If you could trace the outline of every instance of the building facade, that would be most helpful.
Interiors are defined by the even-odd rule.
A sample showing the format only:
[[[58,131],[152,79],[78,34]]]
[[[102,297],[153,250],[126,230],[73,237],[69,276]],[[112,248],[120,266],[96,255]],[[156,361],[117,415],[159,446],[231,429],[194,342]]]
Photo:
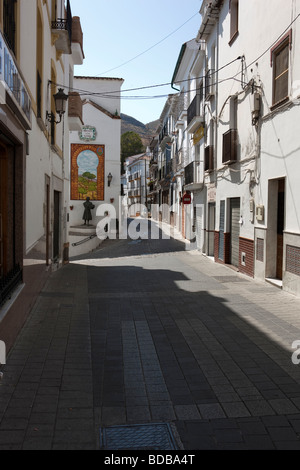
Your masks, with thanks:
[[[184,165],[184,190],[191,191],[194,214],[194,228],[199,241],[198,248],[205,254],[214,257],[216,262],[227,264],[249,276],[268,280],[295,294],[300,294],[299,258],[300,254],[300,200],[298,180],[299,158],[299,146],[297,142],[297,126],[299,111],[299,87],[300,69],[298,32],[299,26],[300,2],[296,0],[287,0],[283,9],[281,0],[275,0],[269,5],[259,1],[248,2],[244,0],[204,1],[200,11],[202,19],[196,38],[183,46],[173,76],[173,84],[180,83],[180,91],[186,98],[186,116],[184,111],[176,125],[179,137],[181,128],[188,136],[189,146],[188,165]],[[191,180],[195,178],[189,170],[190,161],[199,162],[200,170],[197,191],[193,191]]]
[[[83,35],[80,23],[80,18],[72,15],[70,0],[0,0],[0,7],[0,219],[0,318],[2,327],[4,316],[16,317],[16,321],[12,320],[11,325],[22,324],[20,312],[12,312],[15,294],[26,285],[24,274],[28,257],[37,259],[44,272],[48,267],[55,268],[63,262],[66,254],[65,247],[67,243],[67,209],[68,181],[66,169],[68,164],[69,131],[81,121],[80,106],[73,106],[80,97],[73,93],[73,77],[74,65],[83,64]],[[65,105],[57,115],[58,104]],[[61,103],[56,102],[55,97],[64,98]]]
[[[70,183],[68,196],[69,204],[68,230],[69,240],[69,256],[74,256],[92,251],[101,243],[96,231],[97,224],[103,220],[107,211],[112,219],[110,229],[115,233],[118,227],[119,213],[119,197],[121,193],[120,160],[121,123],[120,112],[120,99],[116,99],[113,94],[120,96],[120,90],[123,83],[123,79],[113,78],[81,77],[74,77],[74,91],[80,94],[83,110],[82,114],[84,126],[70,133],[70,157],[68,178]],[[90,225],[83,227],[84,202],[88,196],[94,207],[91,214],[92,218]]]
[[[125,203],[130,217],[134,216],[148,216],[148,212],[150,185],[149,165],[151,158],[148,148],[146,153],[141,154],[126,158],[125,163],[125,173],[126,183],[125,185],[126,189],[124,195],[124,203]]]

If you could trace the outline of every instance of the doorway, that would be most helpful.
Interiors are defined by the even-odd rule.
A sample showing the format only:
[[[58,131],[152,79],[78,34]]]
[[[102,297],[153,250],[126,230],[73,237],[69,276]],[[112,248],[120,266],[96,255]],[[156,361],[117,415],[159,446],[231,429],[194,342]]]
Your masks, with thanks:
[[[268,189],[268,205],[267,228],[266,251],[266,268],[265,277],[268,279],[276,279],[281,282],[283,278],[283,249],[284,243],[283,243],[285,223],[285,206],[286,202],[285,185],[285,179],[280,177],[279,179],[269,180]]]
[[[209,203],[208,206],[208,220],[207,241],[207,255],[210,256],[214,256],[214,252],[215,234],[215,214],[216,204],[214,203]]]
[[[59,258],[59,245],[60,223],[60,194],[58,191],[54,191],[54,213],[53,234],[53,260],[58,260]]]
[[[7,189],[8,174],[7,167],[7,153],[5,148],[0,144],[0,280],[6,274],[7,270],[7,206],[8,202]]]
[[[276,278],[282,281],[283,275],[283,236],[285,216],[285,180],[281,178],[278,182],[278,190],[277,199],[278,203],[277,208],[277,247],[276,268]]]

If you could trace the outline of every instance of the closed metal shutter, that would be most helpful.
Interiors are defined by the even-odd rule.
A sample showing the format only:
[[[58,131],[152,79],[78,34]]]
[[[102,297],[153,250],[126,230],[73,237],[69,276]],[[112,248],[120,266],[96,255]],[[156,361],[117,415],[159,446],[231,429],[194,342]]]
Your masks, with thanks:
[[[240,198],[234,198],[230,200],[230,226],[231,238],[230,236],[231,241],[230,245],[231,251],[230,250],[231,256],[231,265],[238,267],[239,265],[239,247],[240,225],[239,223],[240,219]]]
[[[224,261],[224,237],[225,217],[225,201],[221,201],[220,204],[220,215],[219,234],[219,244],[218,257],[219,259]]]

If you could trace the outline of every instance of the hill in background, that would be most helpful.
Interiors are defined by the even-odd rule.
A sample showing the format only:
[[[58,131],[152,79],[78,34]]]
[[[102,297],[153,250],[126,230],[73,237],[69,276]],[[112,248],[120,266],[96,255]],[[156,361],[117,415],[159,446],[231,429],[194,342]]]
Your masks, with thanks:
[[[134,132],[138,134],[141,138],[144,146],[147,147],[150,143],[154,135],[159,124],[159,120],[154,121],[147,124],[143,124],[143,123],[130,116],[121,113],[122,124],[121,127],[121,133],[122,135],[127,132]]]

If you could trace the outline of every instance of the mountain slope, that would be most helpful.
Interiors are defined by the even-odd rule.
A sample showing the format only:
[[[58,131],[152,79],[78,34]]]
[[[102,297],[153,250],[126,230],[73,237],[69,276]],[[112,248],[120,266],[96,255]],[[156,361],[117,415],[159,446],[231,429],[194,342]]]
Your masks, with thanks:
[[[133,117],[125,114],[121,114],[122,123],[121,126],[121,134],[124,134],[126,132],[135,132],[140,136],[145,147],[149,145],[154,135],[159,123],[159,120],[157,120],[147,124],[144,124]]]

